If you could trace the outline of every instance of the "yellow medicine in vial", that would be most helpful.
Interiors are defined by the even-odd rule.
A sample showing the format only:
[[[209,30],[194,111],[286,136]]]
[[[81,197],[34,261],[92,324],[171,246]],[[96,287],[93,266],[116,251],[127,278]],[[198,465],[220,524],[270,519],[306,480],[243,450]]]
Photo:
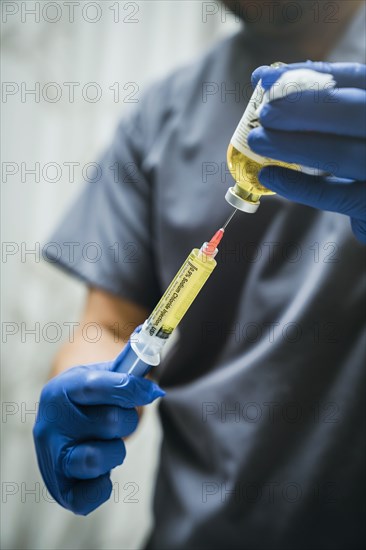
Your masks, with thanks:
[[[283,166],[291,169],[300,170],[298,165],[290,164],[264,157],[255,153],[249,148],[247,140],[250,131],[255,128],[260,126],[258,110],[263,102],[265,91],[262,86],[260,81],[256,87],[241,120],[232,137],[227,152],[227,162],[230,172],[236,183],[234,187],[229,188],[225,197],[227,201],[234,207],[248,213],[255,213],[260,204],[260,197],[264,195],[271,195],[276,194],[262,185],[258,179],[258,173],[265,165],[272,165]],[[275,67],[283,66],[283,63],[275,63],[270,66]]]
[[[214,258],[215,253],[207,252],[207,243],[200,249],[193,249],[179,270],[146,322],[146,329],[150,336],[156,336],[164,339],[168,338],[181,320],[213,271],[217,264]]]

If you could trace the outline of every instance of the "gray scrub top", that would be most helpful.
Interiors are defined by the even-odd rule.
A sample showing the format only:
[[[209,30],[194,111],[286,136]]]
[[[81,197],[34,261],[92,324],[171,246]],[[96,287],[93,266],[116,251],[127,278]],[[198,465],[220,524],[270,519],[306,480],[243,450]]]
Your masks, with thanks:
[[[160,405],[163,438],[154,502],[155,525],[147,547],[153,549],[214,548],[276,550],[312,548],[353,549],[363,547],[364,469],[364,440],[363,401],[365,369],[364,314],[365,310],[364,249],[353,237],[348,217],[301,206],[276,196],[264,198],[256,215],[237,213],[228,229],[218,255],[218,267],[180,325],[178,341],[154,374],[167,393]],[[96,181],[87,185],[51,239],[62,247],[57,262],[89,283],[152,309],[190,250],[211,236],[232,210],[223,197],[232,182],[225,163],[227,145],[251,94],[250,74],[257,65],[275,61],[275,44],[264,52],[254,50],[242,31],[216,45],[208,54],[151,87],[133,113],[120,123],[112,145],[101,160],[102,174],[95,173]],[[359,14],[328,59],[364,62],[364,19]],[[70,242],[80,243],[70,255]],[[93,261],[97,250],[101,258]]]

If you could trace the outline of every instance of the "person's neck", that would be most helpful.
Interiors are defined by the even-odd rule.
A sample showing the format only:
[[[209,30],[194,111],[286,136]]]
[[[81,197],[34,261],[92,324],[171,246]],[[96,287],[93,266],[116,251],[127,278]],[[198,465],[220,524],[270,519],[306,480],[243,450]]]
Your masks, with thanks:
[[[262,60],[264,64],[268,63],[269,56],[272,61],[279,60],[288,63],[307,60],[319,61],[326,60],[328,56],[347,29],[352,20],[361,6],[362,2],[350,2],[353,8],[342,12],[334,23],[325,23],[321,25],[310,24],[306,33],[300,33],[289,36],[269,36],[265,37],[252,33],[247,34],[247,38],[257,55],[256,56]]]
[[[325,60],[334,48],[346,31],[355,13],[353,12],[348,15],[347,19],[343,19],[333,24],[324,25],[320,28],[310,27],[309,31],[304,37],[300,38],[296,44],[296,48],[300,56],[304,59],[310,59],[316,61]]]

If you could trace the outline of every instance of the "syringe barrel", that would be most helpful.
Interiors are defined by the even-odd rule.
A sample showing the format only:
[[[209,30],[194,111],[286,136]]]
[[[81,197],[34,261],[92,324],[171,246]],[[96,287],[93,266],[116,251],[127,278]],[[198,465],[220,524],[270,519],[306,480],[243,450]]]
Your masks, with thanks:
[[[153,366],[157,366],[160,362],[162,350],[172,333],[191,305],[218,263],[213,258],[218,250],[209,246],[210,243],[205,243],[200,249],[193,249],[175,276],[155,308],[147,320],[133,332],[127,344],[115,361],[115,371],[144,376]]]
[[[144,324],[144,328],[149,335],[161,340],[167,339],[180,322],[215,268],[217,264],[216,260],[211,255],[203,253],[201,249],[193,249],[175,276],[152,313]]]

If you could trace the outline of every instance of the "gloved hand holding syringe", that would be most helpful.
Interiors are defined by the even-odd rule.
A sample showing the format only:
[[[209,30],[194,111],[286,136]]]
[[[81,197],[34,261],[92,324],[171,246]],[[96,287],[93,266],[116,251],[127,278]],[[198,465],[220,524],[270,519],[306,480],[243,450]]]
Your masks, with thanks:
[[[162,349],[210,276],[217,265],[215,258],[218,251],[218,246],[224,234],[225,230],[237,210],[234,210],[223,225],[214,235],[209,242],[205,242],[200,249],[193,249],[175,276],[155,308],[146,321],[134,331],[125,347],[115,360],[113,371],[121,372],[138,376],[145,376],[152,367],[160,363]]]
[[[191,252],[148,319],[134,331],[124,348],[114,361],[73,367],[53,378],[43,387],[36,421],[33,431],[39,467],[48,490],[57,502],[74,513],[86,515],[108,499],[112,490],[110,475],[111,470],[122,463],[126,454],[125,446],[121,438],[127,437],[136,429],[138,422],[136,407],[145,406],[165,394],[154,382],[144,377],[152,367],[159,364],[162,349],[216,266],[215,256],[226,226],[234,215],[234,211],[222,228],[218,230],[209,242]],[[56,411],[56,416],[49,418],[50,411]]]

